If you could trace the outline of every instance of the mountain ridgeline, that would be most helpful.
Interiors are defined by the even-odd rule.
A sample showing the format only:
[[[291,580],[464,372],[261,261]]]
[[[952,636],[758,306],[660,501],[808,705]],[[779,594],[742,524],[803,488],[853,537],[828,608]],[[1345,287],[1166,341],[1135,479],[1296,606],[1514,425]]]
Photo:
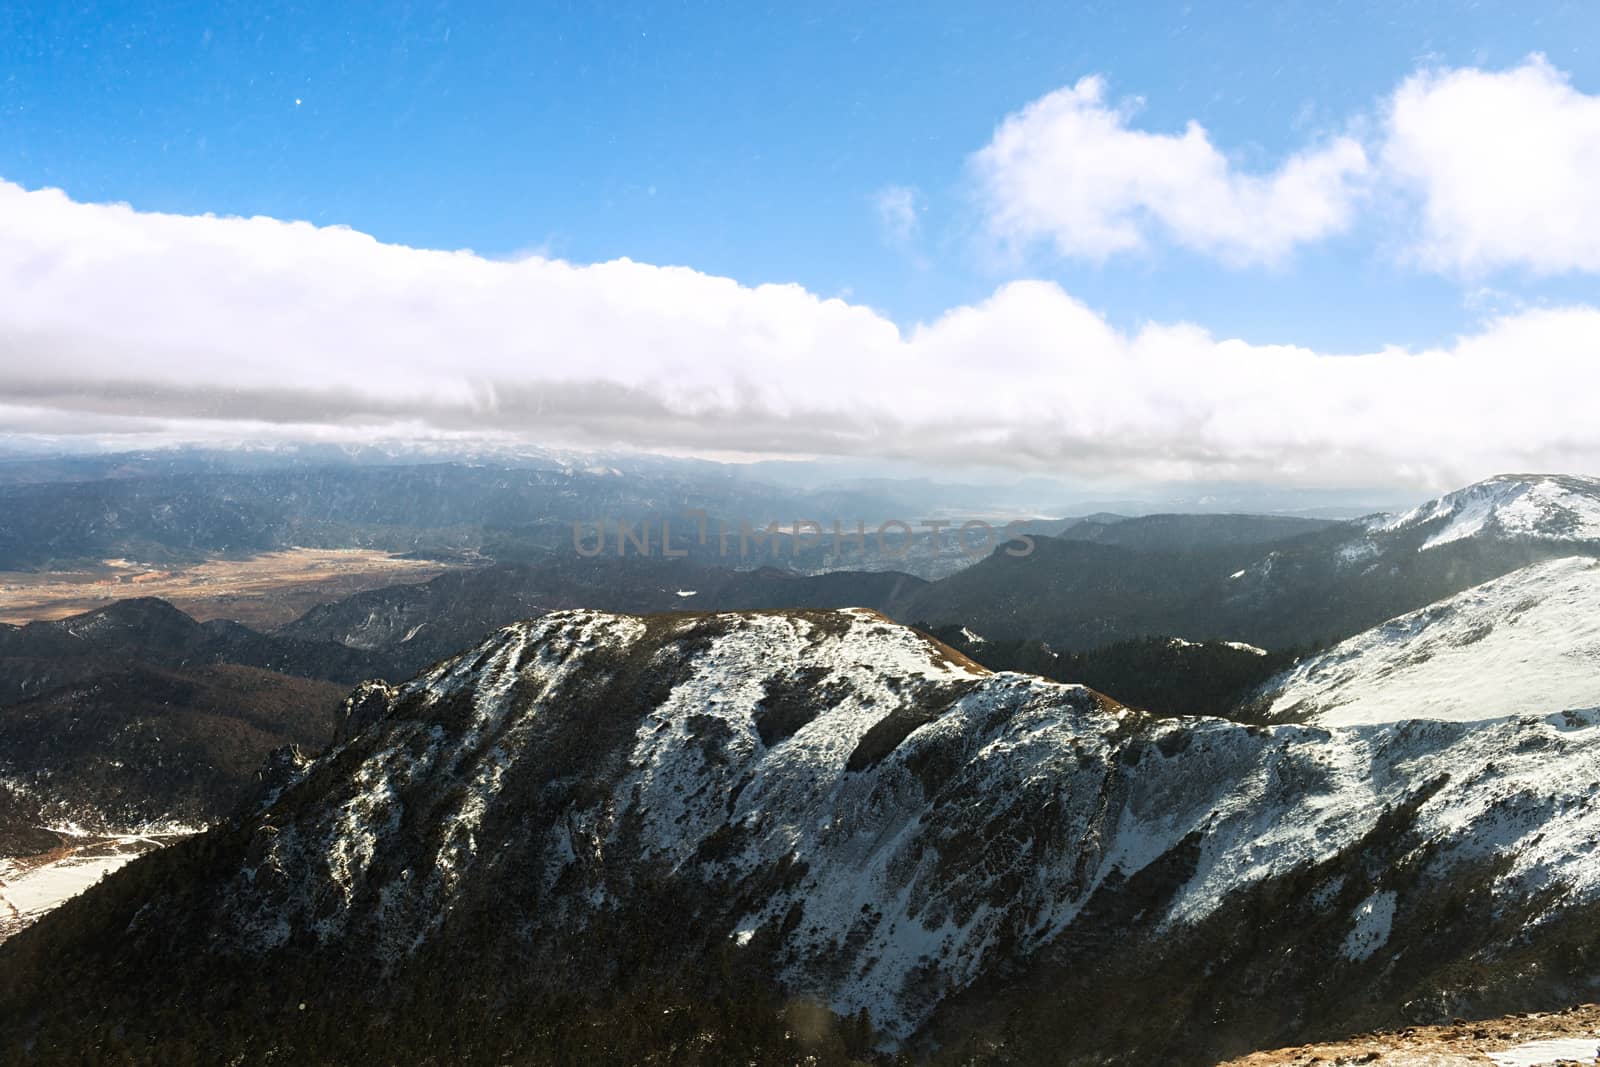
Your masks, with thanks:
[[[1600,717],[1579,711],[1478,722],[1391,722],[1352,730],[1152,718],[1083,687],[989,671],[936,641],[866,610],[628,616],[568,610],[512,627],[402,686],[366,685],[353,696],[336,745],[316,761],[282,755],[253,803],[208,833],[139,860],[0,947],[0,1042],[37,1062],[77,1062],[90,1053],[168,1063],[282,1056],[319,1061],[638,1061],[841,1062],[872,1050],[940,1063],[1196,1063],[1338,1027],[1372,1027],[1593,996],[1600,915],[1589,847],[1600,821],[1589,785],[1600,772]],[[821,1006],[808,1027],[794,1024],[804,1004]]]
[[[917,592],[898,607],[899,617],[941,625],[964,625],[988,639],[1046,641],[1056,648],[1076,650],[1147,635],[1239,641],[1278,651],[1338,640],[1533,563],[1574,555],[1600,555],[1600,479],[1553,476],[1508,476],[1473,485],[1404,514],[1331,525],[1269,544],[1163,540],[1147,550],[1101,539],[1035,538],[1035,552],[1022,558],[1002,552]]]
[[[583,559],[570,552],[364,593],[318,608],[281,630],[282,635],[342,643],[393,657],[405,667],[416,670],[502,626],[546,610],[580,606],[626,612],[863,606],[953,635],[965,628],[995,643],[1041,642],[1062,655],[1149,638],[1245,643],[1285,655],[1343,640],[1372,626],[1533,563],[1574,555],[1600,555],[1600,481],[1579,478],[1509,477],[1475,485],[1405,514],[1339,523],[1268,516],[1156,515],[1130,519],[1094,518],[1069,523],[1057,534],[1030,533],[1025,555],[1016,544],[932,582],[890,570],[803,573],[780,555],[775,566],[734,568],[728,562],[625,557]],[[1037,656],[1028,668],[1054,673]]]

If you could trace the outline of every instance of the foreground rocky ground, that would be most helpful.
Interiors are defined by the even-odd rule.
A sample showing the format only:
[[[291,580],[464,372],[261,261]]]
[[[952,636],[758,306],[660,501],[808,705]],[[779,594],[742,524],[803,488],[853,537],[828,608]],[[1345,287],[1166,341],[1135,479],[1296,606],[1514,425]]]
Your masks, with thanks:
[[[1220,1067],[1307,1067],[1325,1065],[1380,1063],[1418,1067],[1513,1067],[1539,1067],[1546,1064],[1594,1064],[1600,1040],[1600,1005],[1590,1004],[1555,1013],[1528,1013],[1478,1021],[1457,1021],[1448,1025],[1417,1027],[1372,1033],[1347,1040],[1265,1051],[1229,1061]]]

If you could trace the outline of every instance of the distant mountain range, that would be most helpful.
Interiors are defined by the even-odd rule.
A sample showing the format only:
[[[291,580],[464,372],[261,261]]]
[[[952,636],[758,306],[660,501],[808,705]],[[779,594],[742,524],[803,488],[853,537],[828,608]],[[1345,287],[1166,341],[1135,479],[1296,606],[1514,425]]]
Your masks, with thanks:
[[[304,448],[280,450],[170,450],[110,455],[0,456],[0,570],[77,568],[118,557],[167,566],[294,547],[378,549],[440,558],[530,562],[573,552],[574,526],[650,526],[658,554],[663,522],[672,522],[674,547],[704,564],[746,568],[774,565],[809,573],[833,569],[901,570],[927,578],[944,577],[972,561],[956,539],[962,522],[1027,520],[1029,533],[1056,535],[1090,508],[1042,507],[1054,492],[1049,481],[990,487],[901,478],[824,477],[826,465],[782,464],[729,465],[682,459],[527,450],[520,452]],[[809,543],[805,533],[777,537],[777,549],[730,555],[716,537],[703,538],[696,514],[714,531],[814,523],[848,533],[861,524],[867,535],[859,547]],[[1318,519],[1292,518],[1252,522],[1241,516],[1215,516],[1222,525],[1243,523],[1254,541],[1275,539],[1315,527]],[[1096,515],[1077,536],[1100,540],[1117,516]],[[1141,531],[1159,537],[1159,523],[1124,527],[1108,538],[1119,543]],[[881,545],[876,532],[885,523],[903,523],[916,533],[908,542],[903,527],[889,526]],[[928,524],[946,524],[936,537]]]
[[[953,634],[964,628],[1000,643],[1044,642],[1057,652],[1077,652],[1153,636],[1246,643],[1277,652],[1340,641],[1371,626],[1535,562],[1572,555],[1600,555],[1600,525],[1587,518],[1600,509],[1600,484],[1591,478],[1507,477],[1464,489],[1407,514],[1340,523],[1274,516],[1158,515],[1125,519],[1103,516],[1068,522],[1054,535],[1036,532],[932,583],[889,571],[838,571],[801,578],[778,566],[742,572],[696,560],[618,558],[582,559],[570,554],[365,593],[314,610],[281,633],[386,653],[415,669],[480,638],[495,627],[547,610],[581,606],[621,611],[864,606]]]
[[[302,458],[180,453],[0,461],[0,571],[79,566],[114,557],[153,563],[179,563],[293,547],[360,547],[446,558],[469,557],[511,562],[574,554],[575,525],[589,537],[602,522],[614,547],[617,526],[649,527],[654,553],[660,555],[663,522],[673,525],[673,547],[705,563],[742,567],[778,563],[805,571],[852,565],[879,570],[887,557],[940,574],[965,561],[946,530],[944,560],[933,565],[932,539],[922,526],[938,487],[880,482],[804,488],[763,483],[734,466],[637,456],[616,467],[600,458],[551,453],[476,461],[415,456],[354,462],[315,452]],[[725,550],[715,531],[765,531],[773,522],[789,531],[801,520],[852,531],[861,523],[869,533],[860,548],[843,556],[785,535],[745,553]],[[875,530],[889,519],[911,525],[925,540],[903,555],[901,540],[881,552]],[[996,504],[974,516],[1033,518]],[[1050,519],[1036,528],[1053,533],[1062,523]],[[702,537],[702,519],[713,535]]]
[[[281,638],[342,645],[380,654],[401,665],[406,675],[475,642],[493,629],[553,610],[585,606],[632,613],[696,610],[731,610],[863,606],[887,611],[927,583],[899,572],[840,572],[809,576],[774,567],[740,570],[680,560],[559,556],[537,565],[511,564],[448,573],[425,583],[390,587],[363,593],[314,609],[276,632]]]
[[[1469,487],[1404,514],[1330,525],[1272,542],[1183,536],[1215,522],[1209,515],[1130,519],[1136,528],[1167,523],[1166,537],[1126,536],[1036,538],[1036,551],[1021,557],[1000,552],[972,567],[922,589],[897,608],[898,617],[943,625],[965,625],[989,638],[1044,640],[1062,649],[1078,649],[1150,634],[1242,641],[1274,650],[1344,639],[1362,630],[1532,563],[1572,555],[1600,555],[1600,479],[1557,476],[1505,476]]]

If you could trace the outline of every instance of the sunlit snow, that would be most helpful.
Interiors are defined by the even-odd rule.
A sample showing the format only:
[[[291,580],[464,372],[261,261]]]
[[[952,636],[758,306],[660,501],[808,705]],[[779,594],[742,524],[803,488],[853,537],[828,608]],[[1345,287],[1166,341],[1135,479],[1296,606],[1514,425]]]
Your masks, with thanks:
[[[1539,1040],[1525,1043],[1510,1049],[1484,1053],[1497,1067],[1547,1067],[1563,1061],[1575,1061],[1587,1063],[1600,1058],[1600,1037]]]
[[[1528,567],[1369,630],[1297,665],[1268,686],[1271,719],[1309,715],[1314,723],[1337,726],[1426,718],[1462,721],[1600,707],[1600,560],[1571,557]]]

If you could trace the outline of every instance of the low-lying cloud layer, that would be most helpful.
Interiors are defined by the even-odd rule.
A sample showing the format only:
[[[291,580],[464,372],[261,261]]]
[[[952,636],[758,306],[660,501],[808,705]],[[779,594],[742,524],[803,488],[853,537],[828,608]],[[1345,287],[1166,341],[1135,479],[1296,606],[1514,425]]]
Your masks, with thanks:
[[[822,453],[998,463],[1018,468],[1155,477],[1235,477],[1282,481],[1455,481],[1502,468],[1594,468],[1600,445],[1591,399],[1600,391],[1600,310],[1584,307],[1532,311],[1500,320],[1444,349],[1338,355],[1216,338],[1192,324],[1156,325],[1125,334],[1051,282],[1005,284],[991,298],[905,332],[874,311],[789,286],[743,287],[725,278],[623,260],[586,266],[536,257],[513,262],[388,245],[351,230],[256,218],[182,217],[74,202],[61,193],[0,185],[0,362],[5,366],[0,431],[259,433],[465,433],[571,443],[765,454]]]

